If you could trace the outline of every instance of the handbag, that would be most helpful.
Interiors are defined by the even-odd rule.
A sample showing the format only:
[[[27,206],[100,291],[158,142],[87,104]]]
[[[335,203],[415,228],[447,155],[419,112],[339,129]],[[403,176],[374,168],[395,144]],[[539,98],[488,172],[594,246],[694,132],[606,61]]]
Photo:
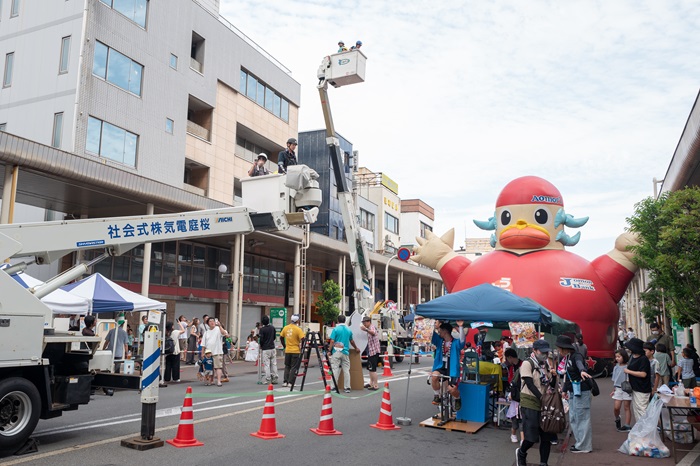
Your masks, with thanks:
[[[591,393],[594,398],[600,394],[600,390],[595,379],[591,378],[588,379],[591,389]]]
[[[622,382],[621,386],[621,390],[626,393],[631,394],[632,394],[633,390],[629,381],[627,380],[626,380]]]
[[[556,434],[564,432],[567,424],[565,411],[561,395],[558,390],[547,389],[542,396],[541,400],[540,423],[540,427],[544,432]]]

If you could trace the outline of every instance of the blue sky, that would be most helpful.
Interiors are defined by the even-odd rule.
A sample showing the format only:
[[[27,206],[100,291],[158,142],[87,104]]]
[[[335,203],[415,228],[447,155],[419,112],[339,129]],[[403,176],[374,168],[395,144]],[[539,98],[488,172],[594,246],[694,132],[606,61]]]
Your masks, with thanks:
[[[581,242],[570,250],[591,260],[609,251],[637,202],[653,193],[652,178],[663,178],[700,86],[700,42],[695,39],[700,21],[700,1],[461,1],[441,2],[360,0],[340,2],[288,0],[284,2],[221,0],[221,14],[292,70],[292,75],[302,86],[299,131],[324,127],[314,75],[322,57],[336,51],[340,38],[350,45],[360,38],[368,58],[366,83],[329,90],[336,127],[359,150],[361,165],[387,174],[399,183],[399,195],[404,199],[421,198],[436,209],[435,231],[440,234],[454,226],[457,246],[462,237],[488,237],[471,222],[491,216],[498,194],[505,184],[518,176],[535,175],[548,179],[562,191],[567,213],[592,218],[581,230]]]

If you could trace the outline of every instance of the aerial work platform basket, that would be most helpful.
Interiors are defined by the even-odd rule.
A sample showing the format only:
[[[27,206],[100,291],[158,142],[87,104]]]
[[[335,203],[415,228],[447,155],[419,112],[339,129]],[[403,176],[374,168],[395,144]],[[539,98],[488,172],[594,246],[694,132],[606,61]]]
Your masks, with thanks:
[[[367,57],[359,50],[352,50],[350,51],[338,53],[325,57],[319,69],[318,75],[319,79],[324,78],[334,87],[340,87],[346,85],[365,82],[365,70]]]

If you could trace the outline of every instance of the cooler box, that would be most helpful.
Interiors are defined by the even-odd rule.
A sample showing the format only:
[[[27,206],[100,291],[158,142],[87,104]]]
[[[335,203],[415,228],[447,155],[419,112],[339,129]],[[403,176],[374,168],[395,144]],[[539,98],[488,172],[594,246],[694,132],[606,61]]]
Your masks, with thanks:
[[[456,412],[456,420],[461,421],[488,422],[488,411],[490,384],[460,383],[459,388],[462,401],[462,409]]]

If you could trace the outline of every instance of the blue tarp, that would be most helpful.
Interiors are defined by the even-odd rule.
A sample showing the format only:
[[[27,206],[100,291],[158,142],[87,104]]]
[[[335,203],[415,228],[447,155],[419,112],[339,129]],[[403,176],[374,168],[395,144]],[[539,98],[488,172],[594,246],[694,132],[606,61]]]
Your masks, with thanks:
[[[570,331],[575,331],[576,324],[563,319],[531,299],[521,297],[510,292],[490,284],[484,284],[445,295],[425,303],[417,305],[416,314],[428,318],[452,321],[457,320],[463,320],[468,322],[479,321],[504,322],[527,322],[538,323],[548,328],[554,333]]]

